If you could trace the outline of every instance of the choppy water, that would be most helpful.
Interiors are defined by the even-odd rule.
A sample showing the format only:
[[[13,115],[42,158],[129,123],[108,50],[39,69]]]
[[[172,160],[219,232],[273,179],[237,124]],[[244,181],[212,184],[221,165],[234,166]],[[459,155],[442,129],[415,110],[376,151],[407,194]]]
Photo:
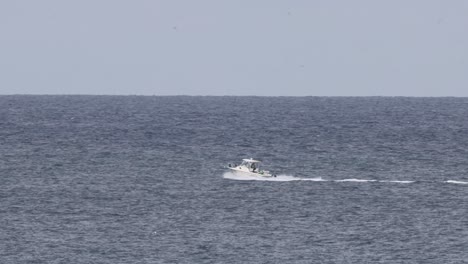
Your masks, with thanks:
[[[0,96],[0,263],[438,263],[468,263],[468,98],[353,98],[179,97],[58,96]],[[243,180],[227,172],[222,166],[251,157],[263,160],[265,166],[280,176],[265,180]]]

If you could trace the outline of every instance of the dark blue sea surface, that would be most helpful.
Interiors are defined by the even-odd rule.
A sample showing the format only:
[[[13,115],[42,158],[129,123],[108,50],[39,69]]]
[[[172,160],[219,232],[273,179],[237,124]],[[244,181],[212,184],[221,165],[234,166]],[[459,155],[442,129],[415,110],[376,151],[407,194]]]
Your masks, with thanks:
[[[192,97],[94,96],[0,96],[0,263],[338,263],[468,263],[468,98],[310,97]],[[237,180],[222,167],[250,157],[262,160],[265,167],[280,176],[269,180]]]

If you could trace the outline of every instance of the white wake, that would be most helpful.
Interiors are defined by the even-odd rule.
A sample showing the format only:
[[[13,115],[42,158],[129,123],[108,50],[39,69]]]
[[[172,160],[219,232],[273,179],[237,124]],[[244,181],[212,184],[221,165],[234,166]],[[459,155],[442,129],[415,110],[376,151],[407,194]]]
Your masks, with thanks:
[[[281,174],[274,177],[264,177],[260,176],[244,175],[231,172],[226,172],[223,174],[223,178],[232,180],[251,181],[273,181],[277,182],[300,181],[328,182],[343,183],[384,183],[407,184],[414,183],[417,181],[405,180],[385,180],[363,179],[354,178],[342,179],[324,179],[321,177],[310,178],[306,177],[297,177],[290,175]],[[452,180],[448,180],[444,181],[438,181],[440,183],[446,183],[464,185],[468,185],[468,181]],[[433,183],[438,183],[435,180]]]
[[[377,180],[360,179],[359,179],[352,178],[350,179],[334,180],[336,182],[376,182]]]
[[[381,180],[377,182],[388,183],[413,183],[416,181],[400,180]]]
[[[450,180],[444,181],[447,183],[457,184],[461,184],[468,185],[468,182],[462,181]]]
[[[227,179],[236,180],[258,181],[278,181],[282,182],[289,181],[326,181],[321,178],[302,178],[289,175],[284,175],[282,174],[275,177],[249,176],[251,175],[242,175],[230,172],[227,172],[223,174],[223,178]]]
[[[326,182],[346,182],[365,183],[370,182],[393,183],[412,183],[415,181],[393,180],[382,180],[362,179],[358,179],[354,178],[337,180],[330,180],[324,179],[320,177],[311,178],[297,177],[290,175],[286,175],[282,174],[275,177],[267,177],[247,175],[238,174],[231,172],[226,172],[223,174],[223,178],[228,179],[234,180],[253,181],[276,181],[280,182],[293,181],[303,181]]]

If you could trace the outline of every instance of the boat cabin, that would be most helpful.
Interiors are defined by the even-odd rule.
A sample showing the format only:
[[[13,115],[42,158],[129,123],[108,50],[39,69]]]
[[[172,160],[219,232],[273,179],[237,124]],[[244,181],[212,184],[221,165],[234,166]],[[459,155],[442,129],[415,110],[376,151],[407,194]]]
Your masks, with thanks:
[[[255,172],[259,172],[260,168],[259,170],[260,164],[261,162],[257,160],[249,159],[243,159],[241,165],[247,167],[249,171]]]
[[[260,170],[260,161],[251,158],[249,159],[243,159],[241,164],[240,165],[234,164],[235,165],[228,164],[228,168],[234,171],[239,173],[243,173],[244,175],[268,177],[276,177],[276,175],[272,175],[269,171],[264,170]]]

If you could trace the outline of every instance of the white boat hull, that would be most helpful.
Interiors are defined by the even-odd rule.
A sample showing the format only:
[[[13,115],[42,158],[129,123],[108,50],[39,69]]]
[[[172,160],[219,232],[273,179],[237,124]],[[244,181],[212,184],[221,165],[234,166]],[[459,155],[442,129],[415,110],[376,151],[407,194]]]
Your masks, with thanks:
[[[275,177],[275,175],[271,175],[270,173],[266,171],[254,172],[249,170],[245,167],[242,167],[238,166],[240,167],[231,167],[227,169],[230,169],[232,173],[233,172],[240,176],[255,177],[262,177],[264,178]]]

